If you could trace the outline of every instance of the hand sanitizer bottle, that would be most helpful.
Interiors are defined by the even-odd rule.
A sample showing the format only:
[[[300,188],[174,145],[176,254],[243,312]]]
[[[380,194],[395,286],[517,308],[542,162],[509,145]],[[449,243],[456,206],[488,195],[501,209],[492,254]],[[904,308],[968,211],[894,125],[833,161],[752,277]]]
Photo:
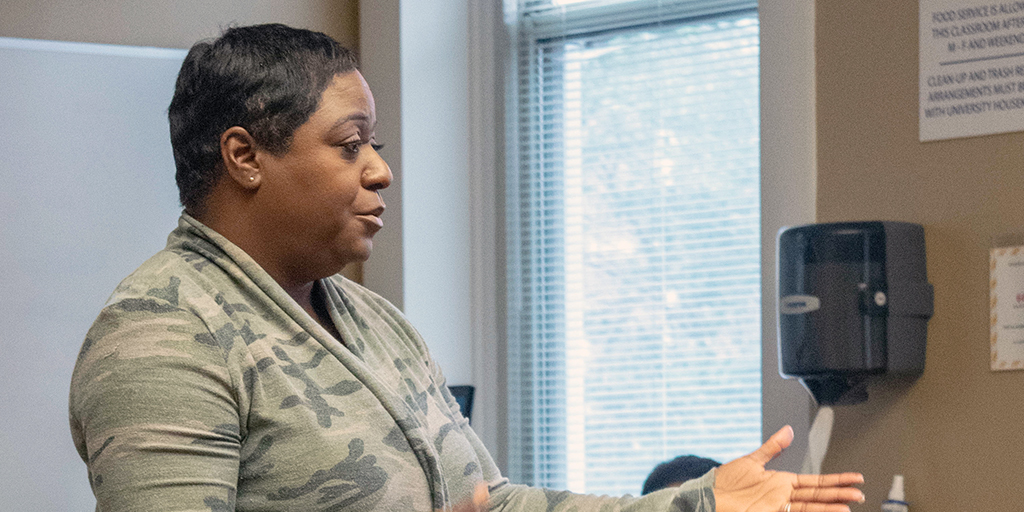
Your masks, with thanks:
[[[881,508],[882,512],[909,512],[909,508],[908,504],[905,500],[904,485],[903,475],[894,475],[893,482],[887,500],[883,502]]]

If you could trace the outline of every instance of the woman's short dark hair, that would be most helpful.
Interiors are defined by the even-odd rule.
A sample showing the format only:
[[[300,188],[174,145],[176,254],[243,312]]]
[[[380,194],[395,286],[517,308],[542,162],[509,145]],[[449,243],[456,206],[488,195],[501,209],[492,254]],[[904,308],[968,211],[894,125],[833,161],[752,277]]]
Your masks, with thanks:
[[[253,137],[258,146],[274,154],[281,154],[288,150],[294,131],[309,119],[319,106],[320,96],[336,75],[357,70],[356,55],[325,34],[276,24],[261,25],[229,28],[216,40],[199,42],[190,49],[181,67],[168,113],[172,148],[176,165],[176,179],[182,205],[193,214],[201,212],[207,197],[223,173],[220,149],[220,135],[233,125],[245,128]]]

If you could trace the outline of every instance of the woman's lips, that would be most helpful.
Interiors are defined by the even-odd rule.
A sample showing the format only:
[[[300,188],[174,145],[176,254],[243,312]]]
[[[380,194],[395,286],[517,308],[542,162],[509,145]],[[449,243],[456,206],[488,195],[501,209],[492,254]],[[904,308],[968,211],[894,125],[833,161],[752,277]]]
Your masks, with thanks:
[[[376,229],[380,229],[384,226],[383,221],[379,216],[371,214],[361,214],[356,216],[366,222],[376,226]]]

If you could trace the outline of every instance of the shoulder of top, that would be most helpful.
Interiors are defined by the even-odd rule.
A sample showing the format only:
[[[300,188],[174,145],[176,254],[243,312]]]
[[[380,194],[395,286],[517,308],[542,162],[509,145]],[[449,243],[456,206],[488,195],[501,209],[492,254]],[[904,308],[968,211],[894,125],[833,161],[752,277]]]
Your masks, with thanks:
[[[195,266],[209,264],[209,260],[205,260],[200,257],[190,258],[189,254],[165,249],[157,253],[137,268],[119,283],[107,302],[108,306],[125,300],[136,299],[146,299],[177,307],[181,301],[191,295],[206,295],[196,293],[197,288],[203,288],[201,269]]]

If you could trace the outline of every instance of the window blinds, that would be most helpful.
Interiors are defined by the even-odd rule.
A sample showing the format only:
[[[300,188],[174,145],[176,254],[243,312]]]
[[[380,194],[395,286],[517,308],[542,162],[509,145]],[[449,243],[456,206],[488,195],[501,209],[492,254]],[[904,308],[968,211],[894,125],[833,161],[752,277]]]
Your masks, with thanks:
[[[599,494],[638,494],[644,478],[657,463],[687,453],[726,461],[755,449],[760,444],[760,320],[758,23],[752,2],[634,1],[587,1],[560,6],[548,2],[521,1],[516,12],[518,47],[518,92],[510,128],[516,160],[507,173],[509,310],[509,475],[515,482]]]

